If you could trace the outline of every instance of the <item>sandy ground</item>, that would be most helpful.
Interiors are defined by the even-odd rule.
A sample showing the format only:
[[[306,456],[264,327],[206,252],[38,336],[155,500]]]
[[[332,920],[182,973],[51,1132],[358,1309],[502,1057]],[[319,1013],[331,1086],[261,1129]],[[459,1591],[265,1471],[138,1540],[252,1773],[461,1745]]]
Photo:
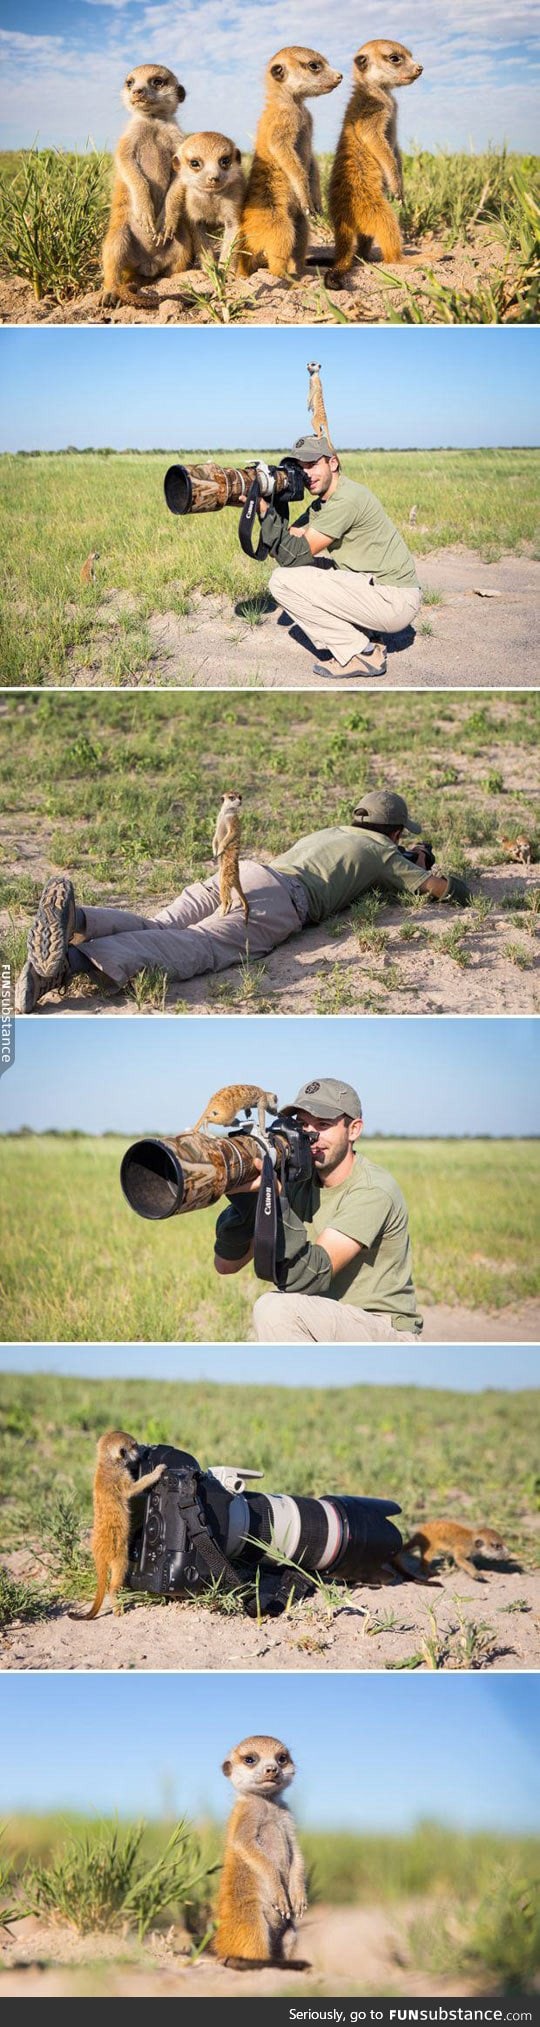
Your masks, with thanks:
[[[398,1906],[342,1907],[318,1905],[309,1910],[300,1932],[298,1951],[311,1967],[304,1971],[241,1971],[225,1968],[206,1955],[193,1965],[181,1955],[181,1932],[175,1949],[174,1933],[148,1936],[144,1946],[107,1934],[79,1939],[69,1929],[28,1920],[15,1924],[12,1937],[0,1949],[1,1997],[50,1997],[104,1995],[135,1997],[232,1997],[305,1995],[352,1996],[361,1992],[377,1995],[464,1996],[480,1989],[486,1993],[490,1982],[476,1983],[455,1973],[450,1980],[413,1965],[407,1930],[424,1915],[427,1933],[438,1911],[417,1900],[401,1901]]]
[[[416,628],[387,638],[388,661],[386,675],[378,679],[316,676],[313,671],[316,650],[268,597],[266,611],[244,598],[235,604],[224,595],[193,592],[188,615],[169,610],[150,615],[146,623],[154,648],[143,674],[123,676],[119,688],[177,685],[198,688],[274,688],[359,691],[410,688],[528,687],[536,681],[538,563],[528,555],[506,555],[496,563],[483,563],[477,553],[460,545],[417,557],[418,578],[423,590],[441,593],[442,603],[422,606]],[[103,665],[115,637],[119,614],[137,610],[136,598],[110,587],[95,612],[93,636],[84,664],[78,646],[68,650],[63,681],[74,687],[103,686]]]
[[[539,867],[509,864],[480,870],[481,852],[470,852],[480,862],[472,890],[492,903],[493,911],[478,923],[467,910],[420,905],[405,912],[399,905],[382,904],[377,921],[388,937],[381,953],[361,949],[350,913],[305,930],[275,950],[260,967],[255,967],[257,989],[251,998],[244,998],[239,967],[187,981],[168,981],[163,993],[137,1001],[132,989],[102,991],[79,976],[63,993],[51,992],[39,1003],[36,1018],[58,1015],[135,1016],[188,1010],[191,1015],[263,1014],[364,1013],[412,1015],[529,1015],[540,1010],[537,940],[513,921],[507,904],[539,884]],[[22,873],[44,882],[52,869],[43,849],[43,840],[28,840],[27,820],[10,817],[0,820],[0,842],[6,874]],[[466,932],[466,965],[441,948],[441,940],[456,925]],[[0,910],[0,936],[9,929],[9,909]],[[403,927],[417,931],[410,940],[402,940]],[[511,766],[505,753],[505,772]]]
[[[225,283],[221,306],[211,280],[198,268],[148,285],[142,308],[120,307],[111,312],[102,309],[100,290],[94,289],[57,305],[50,298],[37,302],[29,283],[3,276],[0,282],[0,321],[7,323],[189,324],[234,323],[261,325],[332,324],[336,314],[355,324],[377,323],[404,310],[409,290],[437,283],[460,294],[474,292],[498,275],[505,264],[504,248],[489,226],[472,226],[466,243],[447,251],[442,240],[429,234],[405,247],[403,261],[383,270],[394,279],[394,285],[383,282],[378,254],[370,263],[356,264],[343,289],[326,291],[323,278],[328,272],[328,265],[315,266],[317,251],[327,255],[332,243],[328,230],[317,231],[309,252],[312,266],[301,283],[279,282],[261,268],[250,280]],[[421,300],[423,322],[441,322],[440,309],[424,295]]]
[[[427,1585],[390,1580],[345,1591],[339,1611],[330,1619],[318,1597],[295,1606],[293,1618],[264,1619],[260,1626],[245,1615],[221,1615],[191,1601],[152,1603],[129,1600],[121,1618],[115,1618],[108,1606],[95,1622],[71,1619],[70,1612],[80,1608],[62,1603],[52,1609],[47,1620],[12,1626],[0,1636],[1,1670],[113,1670],[304,1671],[371,1671],[409,1666],[412,1655],[420,1654],[419,1667],[430,1665],[421,1643],[436,1631],[441,1650],[439,1665],[453,1670],[469,1666],[498,1671],[534,1670],[540,1667],[540,1571],[522,1570],[516,1560],[503,1569],[483,1569],[476,1580],[447,1566]],[[481,1629],[481,1650],[466,1657],[462,1642],[462,1625]],[[25,1550],[3,1559],[19,1575],[34,1568]]]

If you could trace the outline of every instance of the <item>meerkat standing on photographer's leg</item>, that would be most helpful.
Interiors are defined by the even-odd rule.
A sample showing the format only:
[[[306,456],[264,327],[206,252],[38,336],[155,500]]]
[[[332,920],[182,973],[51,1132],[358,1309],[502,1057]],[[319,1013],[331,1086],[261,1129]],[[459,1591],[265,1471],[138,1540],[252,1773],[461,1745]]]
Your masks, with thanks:
[[[245,1969],[251,1965],[288,1964],[292,1970],[307,1967],[290,1957],[296,1940],[296,1923],[306,1911],[305,1875],[294,1822],[280,1797],[294,1777],[295,1767],[287,1747],[277,1739],[262,1734],[245,1738],[226,1758],[222,1767],[240,1797],[229,1820],[218,1898],[217,1930],[211,1947],[221,1960]]]
[[[384,40],[368,41],[356,54],[353,65],[354,89],[346,111],[333,163],[329,186],[328,205],[335,238],[334,264],[329,277],[330,287],[338,287],[352,266],[356,253],[366,260],[375,239],[385,262],[396,262],[402,259],[402,240],[398,221],[385,195],[385,187],[397,199],[403,195],[401,158],[397,142],[397,117],[393,88],[412,84],[423,72],[403,44]]]
[[[316,50],[293,45],[277,52],[266,69],[266,103],[257,128],[254,153],[241,220],[238,272],[246,276],[265,266],[276,278],[302,277],[308,243],[308,215],[321,204],[319,177],[312,146],[313,122],[304,102],[306,98],[331,92],[341,83],[341,77]]]
[[[239,857],[241,830],[239,811],[243,797],[237,792],[224,793],[212,842],[213,855],[219,861],[220,913],[224,916],[231,911],[233,892],[238,894],[247,925],[249,914],[249,903],[241,885]]]

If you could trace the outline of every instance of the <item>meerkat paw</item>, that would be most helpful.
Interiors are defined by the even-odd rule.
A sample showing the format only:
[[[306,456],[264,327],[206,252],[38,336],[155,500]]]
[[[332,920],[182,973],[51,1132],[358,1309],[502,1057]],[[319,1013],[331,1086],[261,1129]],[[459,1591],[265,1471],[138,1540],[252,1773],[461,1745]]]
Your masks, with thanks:
[[[306,1913],[308,1904],[305,1895],[293,1900],[292,1905],[292,1913],[295,1920],[301,1920]]]

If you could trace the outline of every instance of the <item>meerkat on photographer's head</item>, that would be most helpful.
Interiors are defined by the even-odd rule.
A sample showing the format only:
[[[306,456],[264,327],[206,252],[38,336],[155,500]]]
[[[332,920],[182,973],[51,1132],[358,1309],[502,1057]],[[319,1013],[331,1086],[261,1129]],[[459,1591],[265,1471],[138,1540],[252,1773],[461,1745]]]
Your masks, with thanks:
[[[133,116],[115,152],[115,171],[109,223],[102,250],[105,306],[133,302],[137,284],[182,269],[182,240],[178,236],[181,199],[172,163],[182,139],[176,119],[177,107],[186,98],[184,87],[167,67],[158,63],[135,66],[125,81],[121,97]]]
[[[203,252],[212,250],[212,236],[222,233],[218,258],[222,264],[229,258],[238,232],[245,190],[241,151],[227,135],[212,131],[190,134],[182,143],[173,161],[182,194],[182,218],[189,255],[186,265],[197,266]]]
[[[329,278],[331,286],[339,286],[357,254],[366,259],[375,239],[385,261],[399,261],[402,256],[402,241],[398,222],[385,194],[385,189],[398,198],[403,195],[401,158],[397,141],[397,113],[393,95],[394,88],[411,84],[422,74],[422,66],[416,63],[407,49],[398,42],[380,39],[366,43],[357,53],[353,61],[354,91],[347,107],[331,171],[328,202],[335,239],[334,264]]]
[[[309,48],[293,46],[278,50],[266,69],[266,102],[257,129],[254,153],[241,220],[239,272],[248,275],[263,266],[278,278],[303,275],[308,242],[308,221],[310,213],[322,209],[319,173],[312,146],[313,123],[304,99],[331,92],[340,84],[342,74],[332,69],[323,55]]]
[[[233,1748],[222,1765],[239,1797],[228,1824],[224,1859],[219,1888],[216,1933],[212,1947],[218,1958],[244,1968],[250,1965],[289,1964],[291,1969],[305,1967],[290,1957],[296,1937],[296,1924],[306,1910],[305,1874],[294,1822],[281,1798],[296,1772],[288,1747],[270,1735],[252,1735]]]

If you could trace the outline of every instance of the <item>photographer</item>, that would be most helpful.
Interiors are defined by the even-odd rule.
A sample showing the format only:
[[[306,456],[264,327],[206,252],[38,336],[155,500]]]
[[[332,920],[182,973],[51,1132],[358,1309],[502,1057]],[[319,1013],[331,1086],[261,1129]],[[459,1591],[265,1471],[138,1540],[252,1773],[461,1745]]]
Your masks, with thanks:
[[[380,642],[374,643],[372,634],[395,634],[414,624],[422,600],[413,559],[402,537],[370,490],[347,478],[324,435],[300,437],[290,454],[301,464],[313,504],[289,529],[275,506],[261,497],[258,508],[261,524],[261,546],[277,563],[268,587],[277,602],[327,658],[313,665],[317,676],[378,676],[386,673],[387,652]]]
[[[413,1282],[407,1208],[394,1177],[355,1150],[362,1131],[362,1106],[355,1089],[338,1079],[316,1079],[301,1089],[292,1105],[282,1109],[312,1135],[313,1176],[292,1185],[289,1199],[280,1191],[280,1221],[277,1256],[281,1288],[261,1295],[254,1305],[253,1317],[258,1342],[414,1342],[422,1331]],[[259,1179],[231,1195],[229,1207],[217,1218],[214,1267],[221,1276],[239,1272],[253,1258],[253,1238],[259,1183]]]
[[[225,917],[221,915],[218,876],[193,884],[151,918],[117,907],[78,907],[69,877],[58,874],[45,885],[29,936],[29,955],[15,986],[15,1012],[31,1013],[44,994],[66,982],[73,973],[84,972],[99,985],[109,982],[121,987],[147,965],[156,965],[172,978],[186,979],[233,965],[248,951],[253,959],[265,956],[290,936],[346,908],[372,887],[388,890],[390,895],[411,890],[436,901],[468,902],[471,896],[464,882],[435,868],[430,848],[420,842],[409,854],[400,845],[404,830],[418,835],[421,827],[409,817],[405,800],[388,787],[365,794],[353,812],[350,824],[336,825],[304,837],[269,865],[241,859],[241,879],[251,907],[248,925],[238,902]]]

